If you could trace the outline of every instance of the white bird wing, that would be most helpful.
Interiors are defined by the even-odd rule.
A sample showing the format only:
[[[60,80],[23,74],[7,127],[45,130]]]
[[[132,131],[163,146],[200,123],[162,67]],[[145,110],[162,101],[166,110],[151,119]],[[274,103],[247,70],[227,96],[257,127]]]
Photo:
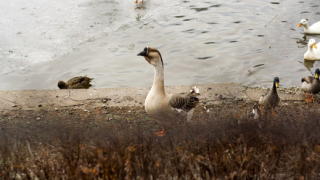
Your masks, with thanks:
[[[312,28],[319,29],[320,32],[320,22],[320,21],[319,21],[315,23],[310,26],[310,28]]]

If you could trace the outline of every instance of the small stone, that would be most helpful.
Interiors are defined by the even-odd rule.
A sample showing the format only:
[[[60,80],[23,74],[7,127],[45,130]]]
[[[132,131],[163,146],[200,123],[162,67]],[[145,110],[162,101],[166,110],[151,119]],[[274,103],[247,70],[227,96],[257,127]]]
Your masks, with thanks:
[[[42,107],[41,103],[40,105],[39,103],[38,107]]]
[[[106,102],[108,101],[105,99],[103,99],[104,104]]]
[[[58,111],[58,108],[55,108],[55,111]]]
[[[207,113],[211,112],[209,111],[211,110],[207,109]]]
[[[40,120],[42,118],[38,117],[37,116],[36,120]]]
[[[12,107],[17,107],[17,105],[12,105]]]

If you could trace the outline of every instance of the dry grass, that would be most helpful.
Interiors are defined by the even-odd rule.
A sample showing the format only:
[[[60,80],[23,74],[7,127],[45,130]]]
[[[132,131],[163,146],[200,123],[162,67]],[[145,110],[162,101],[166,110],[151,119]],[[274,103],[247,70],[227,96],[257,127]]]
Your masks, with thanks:
[[[320,119],[317,113],[313,112],[309,114],[302,110],[283,112],[276,118],[265,116],[258,120],[254,120],[250,117],[244,117],[240,122],[234,115],[226,116],[219,115],[194,123],[171,123],[166,135],[162,137],[155,136],[151,131],[155,128],[160,131],[162,127],[144,119],[116,121],[112,123],[105,123],[100,119],[95,126],[75,126],[68,124],[62,124],[43,125],[39,124],[30,128],[25,128],[22,122],[17,122],[14,128],[9,128],[8,123],[0,122],[1,131],[0,150],[0,176],[4,179],[50,179],[289,179],[317,179],[320,172]],[[90,118],[85,122],[91,122]]]

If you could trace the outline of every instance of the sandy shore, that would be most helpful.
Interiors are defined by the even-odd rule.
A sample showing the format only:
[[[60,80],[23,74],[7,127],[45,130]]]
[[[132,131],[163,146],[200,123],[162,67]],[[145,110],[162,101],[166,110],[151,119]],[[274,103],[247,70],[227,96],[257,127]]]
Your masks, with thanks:
[[[94,89],[66,90],[24,90],[0,91],[0,99],[2,102],[0,105],[0,109],[4,111],[13,110],[37,110],[42,109],[49,110],[56,110],[73,108],[80,109],[90,109],[98,107],[143,107],[145,98],[150,88],[151,87],[133,87],[129,88],[116,88]],[[202,105],[208,105],[221,104],[225,99],[237,101],[251,102],[258,101],[259,97],[268,91],[268,89],[245,87],[239,84],[205,84],[203,85],[196,85],[200,90],[200,95],[198,96]],[[281,101],[280,105],[301,101],[302,103],[304,100],[304,95],[301,93],[299,88],[293,88],[279,88],[278,91]],[[171,93],[178,93],[187,92],[193,86],[171,86],[166,88],[166,92]]]

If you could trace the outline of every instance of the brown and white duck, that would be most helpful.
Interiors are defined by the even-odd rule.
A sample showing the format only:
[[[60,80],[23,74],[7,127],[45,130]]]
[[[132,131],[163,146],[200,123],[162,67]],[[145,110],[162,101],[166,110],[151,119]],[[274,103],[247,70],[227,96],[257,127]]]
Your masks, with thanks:
[[[316,69],[315,72],[315,77],[309,76],[302,78],[301,79],[301,90],[303,90],[306,98],[306,102],[309,103],[309,102],[313,102],[315,98],[314,99],[314,95],[320,92],[320,83],[319,78],[320,70],[318,69]],[[308,97],[306,93],[311,93],[311,97]]]
[[[61,89],[87,89],[91,86],[93,86],[89,83],[94,79],[86,76],[78,76],[80,77],[75,77],[68,80],[67,82],[61,81],[58,82],[58,87]]]

